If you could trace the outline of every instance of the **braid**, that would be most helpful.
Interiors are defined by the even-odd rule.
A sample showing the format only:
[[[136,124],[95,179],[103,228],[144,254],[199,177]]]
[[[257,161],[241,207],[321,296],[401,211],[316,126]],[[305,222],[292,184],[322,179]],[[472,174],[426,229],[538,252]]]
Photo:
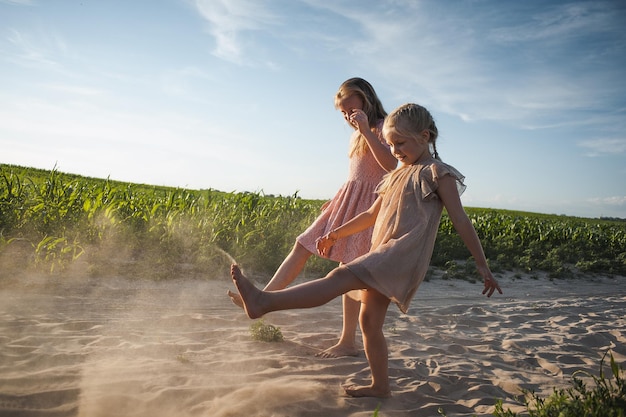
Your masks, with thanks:
[[[432,146],[432,154],[435,159],[440,160],[441,160],[438,153],[436,146],[436,141],[438,137],[438,130],[435,123],[434,119],[430,113],[428,113],[428,115],[430,119],[430,124],[428,129],[430,134],[430,142]]]
[[[433,142],[431,142],[433,153],[433,157],[438,160],[441,161],[441,157],[440,159],[436,146],[436,144],[433,140]]]

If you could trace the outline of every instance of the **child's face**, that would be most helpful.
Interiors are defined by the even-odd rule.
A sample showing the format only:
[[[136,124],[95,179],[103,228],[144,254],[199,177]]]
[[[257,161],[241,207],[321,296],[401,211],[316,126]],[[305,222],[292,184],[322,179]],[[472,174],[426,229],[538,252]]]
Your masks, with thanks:
[[[401,136],[393,132],[388,132],[385,136],[385,138],[390,147],[391,152],[402,165],[411,165],[429,154],[428,142],[429,134],[427,130],[425,130],[420,133],[419,138]]]
[[[356,110],[363,110],[363,102],[360,96],[354,94],[341,101],[338,107],[347,123],[352,126],[352,123],[350,121],[350,115]]]

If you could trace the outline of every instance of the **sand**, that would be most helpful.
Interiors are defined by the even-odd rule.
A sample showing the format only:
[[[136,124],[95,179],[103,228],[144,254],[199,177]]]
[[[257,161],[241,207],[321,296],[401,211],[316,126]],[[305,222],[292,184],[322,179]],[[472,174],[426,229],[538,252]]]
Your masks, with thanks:
[[[369,372],[364,356],[334,359],[316,358],[315,353],[335,343],[341,321],[339,299],[317,309],[270,313],[263,320],[280,328],[286,341],[271,343],[252,340],[249,328],[252,323],[224,294],[232,285],[225,275],[210,281],[176,280],[165,282],[133,281],[121,279],[41,285],[11,286],[0,291],[0,416],[143,416],[147,417],[172,416],[310,416],[343,417],[372,416],[378,405],[380,416],[437,416],[439,407],[449,416],[490,415],[497,397],[513,410],[520,410],[511,399],[524,388],[548,395],[554,387],[569,387],[571,375],[580,368],[597,374],[601,357],[609,348],[622,367],[626,361],[626,277],[591,277],[574,280],[553,280],[509,275],[499,278],[505,294],[488,299],[480,295],[481,285],[459,280],[432,280],[423,284],[406,315],[391,307],[384,330],[388,339],[393,397],[385,399],[346,397],[339,385],[346,382],[368,383]]]

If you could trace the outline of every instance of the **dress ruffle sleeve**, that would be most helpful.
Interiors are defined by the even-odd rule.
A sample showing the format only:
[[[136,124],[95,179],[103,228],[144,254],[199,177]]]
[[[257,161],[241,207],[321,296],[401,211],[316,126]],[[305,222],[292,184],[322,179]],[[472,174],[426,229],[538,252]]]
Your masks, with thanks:
[[[433,198],[438,198],[436,192],[439,185],[439,179],[447,175],[451,175],[456,181],[457,190],[460,197],[467,187],[463,182],[465,178],[458,170],[453,167],[442,162],[438,162],[440,163],[427,165],[420,171],[419,178],[419,186],[421,190],[422,198],[426,200]]]

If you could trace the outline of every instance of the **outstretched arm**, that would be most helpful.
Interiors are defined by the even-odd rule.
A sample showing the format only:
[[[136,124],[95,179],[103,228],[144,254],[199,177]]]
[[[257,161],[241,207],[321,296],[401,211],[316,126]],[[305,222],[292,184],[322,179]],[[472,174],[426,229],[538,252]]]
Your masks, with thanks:
[[[483,293],[490,297],[496,289],[502,295],[502,291],[489,269],[480,240],[470,220],[464,210],[462,206],[456,185],[456,180],[450,175],[446,175],[439,179],[439,186],[437,191],[457,232],[475,260],[478,271],[484,280],[484,288]]]
[[[318,239],[316,243],[317,249],[321,256],[326,256],[331,248],[338,239],[346,237],[364,230],[374,225],[381,205],[381,197],[378,197],[369,209],[359,214],[347,222]]]

